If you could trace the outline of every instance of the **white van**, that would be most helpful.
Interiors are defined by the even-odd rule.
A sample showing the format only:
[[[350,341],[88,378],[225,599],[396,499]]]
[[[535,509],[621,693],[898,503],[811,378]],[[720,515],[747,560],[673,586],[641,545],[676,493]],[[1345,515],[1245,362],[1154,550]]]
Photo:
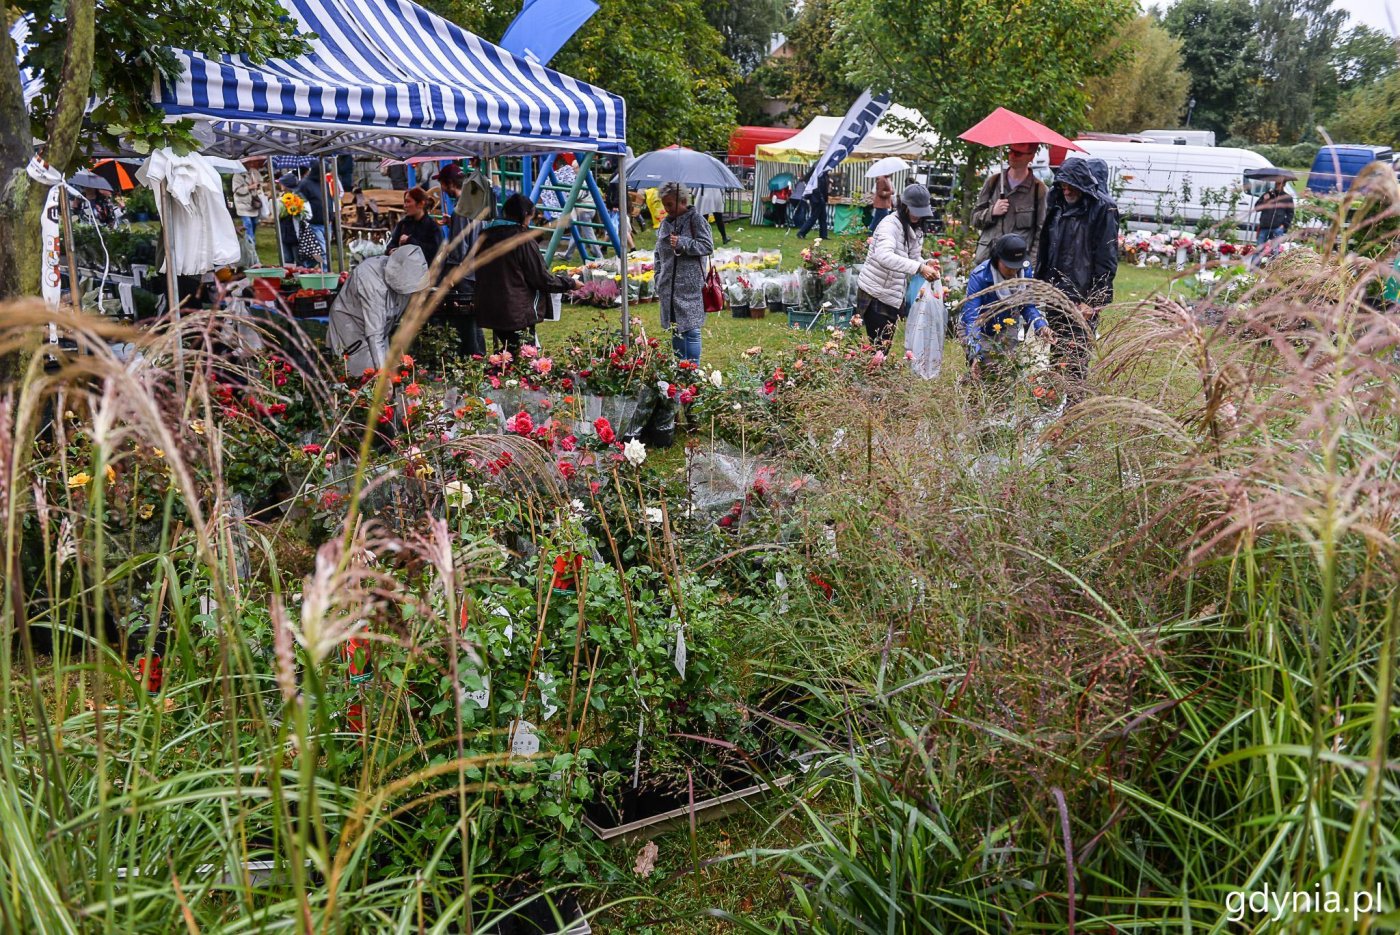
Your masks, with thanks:
[[[1215,147],[1216,143],[1215,131],[1186,129],[1169,130],[1165,129],[1149,129],[1140,131],[1138,135],[1147,138],[1152,141],[1177,145],[1194,145]]]
[[[1269,161],[1257,153],[1239,148],[1086,140],[1077,140],[1086,157],[1103,159],[1110,167],[1110,190],[1116,197],[1120,213],[1132,229],[1158,230],[1196,227],[1200,224],[1233,218],[1243,230],[1253,230],[1257,217],[1250,212],[1254,199],[1243,174],[1245,170],[1270,166]]]

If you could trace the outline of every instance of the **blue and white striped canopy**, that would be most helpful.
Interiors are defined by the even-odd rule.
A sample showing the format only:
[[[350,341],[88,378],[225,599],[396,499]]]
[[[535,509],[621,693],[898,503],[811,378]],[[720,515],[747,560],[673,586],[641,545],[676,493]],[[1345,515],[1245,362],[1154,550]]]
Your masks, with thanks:
[[[17,52],[17,60],[21,65],[21,87],[24,100],[27,106],[42,91],[42,82],[30,69],[24,68],[22,64],[30,49],[28,38],[32,20],[28,15],[15,20],[10,29],[10,38],[14,42]]]
[[[310,52],[294,60],[271,60],[255,66],[242,55],[212,59],[194,52],[177,52],[185,67],[178,81],[160,83],[158,104],[169,114],[211,120],[216,149],[234,154],[262,151],[321,153],[356,150],[395,155],[448,148],[491,155],[507,152],[578,150],[622,151],[625,147],[625,102],[619,97],[502,50],[408,0],[282,0],[300,33],[310,37]]]

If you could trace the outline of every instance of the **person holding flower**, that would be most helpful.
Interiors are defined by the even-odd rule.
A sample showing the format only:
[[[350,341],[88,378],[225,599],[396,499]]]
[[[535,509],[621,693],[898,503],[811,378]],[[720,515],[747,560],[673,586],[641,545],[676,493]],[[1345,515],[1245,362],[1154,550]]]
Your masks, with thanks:
[[[1011,357],[1019,327],[1053,346],[1057,339],[1038,307],[1025,296],[1025,291],[1009,284],[1011,280],[1032,278],[1027,244],[1019,234],[1006,234],[992,243],[989,258],[974,267],[967,282],[967,296],[960,313],[961,333],[965,343],[972,379],[981,379],[986,370]]]

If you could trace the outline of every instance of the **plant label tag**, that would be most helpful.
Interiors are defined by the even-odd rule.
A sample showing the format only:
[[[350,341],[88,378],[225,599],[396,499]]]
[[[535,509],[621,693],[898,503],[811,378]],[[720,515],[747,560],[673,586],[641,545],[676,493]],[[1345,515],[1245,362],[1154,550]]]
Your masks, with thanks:
[[[517,756],[531,756],[537,754],[540,748],[540,741],[534,726],[529,721],[519,720],[511,740],[511,754]]]
[[[560,710],[556,702],[555,704],[554,678],[550,675],[541,672],[538,679],[540,692],[542,713],[545,721],[550,720]]]
[[[780,570],[775,573],[774,583],[779,593],[778,604],[778,614],[783,615],[788,613],[789,605],[787,592],[788,590],[788,583],[784,573]]]
[[[480,708],[484,710],[488,707],[490,698],[490,681],[489,676],[481,676],[482,687],[480,690],[472,691],[463,691],[460,695],[460,702],[470,701],[474,703]],[[469,674],[477,674],[473,672]]]
[[[684,633],[684,628],[678,628],[677,633],[674,661],[675,667],[683,680],[686,674],[687,648]]]

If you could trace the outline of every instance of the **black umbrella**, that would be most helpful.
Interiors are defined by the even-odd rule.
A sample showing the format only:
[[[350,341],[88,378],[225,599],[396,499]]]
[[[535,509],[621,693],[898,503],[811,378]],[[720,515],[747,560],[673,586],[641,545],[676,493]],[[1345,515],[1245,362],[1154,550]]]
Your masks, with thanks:
[[[88,171],[81,171],[74,174],[68,181],[73,187],[109,192],[113,192],[113,187],[105,178]]]
[[[1296,173],[1286,169],[1271,166],[1246,170],[1243,174],[1246,180],[1277,180],[1292,181],[1297,179]]]

